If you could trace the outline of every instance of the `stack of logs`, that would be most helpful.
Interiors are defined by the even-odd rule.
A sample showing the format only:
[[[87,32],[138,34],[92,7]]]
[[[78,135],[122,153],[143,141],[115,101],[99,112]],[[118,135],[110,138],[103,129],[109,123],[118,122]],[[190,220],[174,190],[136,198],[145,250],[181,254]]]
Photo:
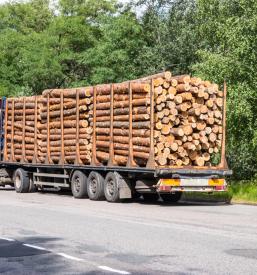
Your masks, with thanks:
[[[96,135],[96,155],[97,161],[106,164],[109,160],[109,164],[122,165],[126,165],[130,160],[132,164],[136,164],[145,166],[149,157],[150,145],[150,87],[149,83],[139,82],[134,82],[130,84],[128,83],[114,84],[113,86],[109,85],[105,85],[97,86],[96,91],[96,108],[95,112]],[[129,160],[128,158],[130,149],[132,148],[133,159]],[[132,96],[130,101],[130,91]]]
[[[209,81],[203,81],[199,78],[186,75],[171,77],[171,74],[166,72],[162,77],[154,79],[155,111],[155,158],[157,165],[164,166],[186,166],[190,165],[203,166],[211,166],[211,156],[220,152],[222,140],[223,124],[222,118],[223,100],[223,92],[219,90],[218,85],[210,83]]]
[[[8,99],[7,104],[8,110],[7,123],[6,156],[8,160],[47,163],[55,163],[120,165],[133,165],[146,166],[149,158],[155,161],[155,166],[210,166],[213,155],[220,153],[222,140],[223,126],[223,92],[219,90],[218,85],[188,75],[172,76],[169,71],[159,74],[132,81],[111,85],[107,84],[84,88],[47,90],[43,92],[42,96]],[[154,113],[153,130],[151,132],[151,113]],[[151,86],[153,90],[154,106],[151,105]],[[151,144],[155,145],[152,151]],[[150,142],[153,135],[153,143]]]
[[[34,157],[35,147],[34,141],[36,129],[35,126],[35,115],[38,111],[35,105],[35,97],[23,97],[21,98],[13,98],[7,99],[7,110],[8,110],[6,118],[7,118],[6,133],[7,133],[6,140],[6,144],[5,149],[8,160],[15,161],[22,161],[32,162]]]
[[[92,156],[92,135],[93,129],[91,124],[90,126],[90,119],[92,115],[93,93],[93,88],[79,88],[77,89],[65,89],[47,90],[43,92],[44,102],[39,105],[40,115],[40,122],[38,125],[39,134],[38,153],[43,162],[64,163],[90,164]],[[76,107],[78,101],[78,109]]]

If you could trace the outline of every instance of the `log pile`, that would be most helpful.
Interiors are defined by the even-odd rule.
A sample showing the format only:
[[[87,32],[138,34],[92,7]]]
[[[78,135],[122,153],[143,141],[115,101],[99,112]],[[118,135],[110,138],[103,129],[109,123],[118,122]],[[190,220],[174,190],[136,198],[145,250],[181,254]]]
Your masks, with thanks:
[[[83,88],[45,90],[41,96],[33,97],[12,98],[7,100],[8,112],[6,120],[6,159],[23,162],[54,163],[118,165],[122,166],[131,165],[145,166],[152,157],[156,167],[163,166],[211,166],[212,155],[220,154],[223,130],[223,92],[219,90],[218,85],[188,75],[172,76],[170,72],[165,72],[132,81],[110,85],[106,84]],[[151,131],[151,116],[153,120],[153,126]],[[153,95],[153,105],[151,105],[151,95]]]
[[[161,77],[154,79],[155,111],[155,159],[158,166],[186,166],[190,165],[197,166],[211,166],[211,155],[220,151],[222,139],[222,133],[223,129],[222,124],[223,92],[218,90],[218,85],[212,84],[208,81],[203,81],[199,78],[184,75],[167,78]]]
[[[111,157],[111,153],[113,157],[113,164],[118,165],[126,165],[129,161],[128,159],[130,147],[133,147],[133,161],[139,165],[145,165],[149,157],[150,135],[150,87],[149,83],[139,82],[133,82],[129,87],[129,83],[114,84],[112,89],[111,85],[105,85],[97,86],[96,91],[95,126],[96,124],[96,159],[101,163],[106,164]],[[130,89],[132,95],[130,103]]]
[[[35,97],[23,97],[21,98],[15,98],[7,99],[7,104],[8,112],[6,118],[7,118],[6,133],[7,133],[6,140],[6,151],[8,159],[13,161],[19,162],[24,161],[28,162],[32,162],[34,156],[35,148],[35,136],[36,130],[35,119],[35,115],[38,115],[38,110],[35,105]]]
[[[47,90],[43,92],[43,100],[39,107],[40,111],[40,122],[37,127],[39,131],[39,143],[38,153],[41,161],[44,162],[57,163],[61,162],[73,164],[77,162],[81,164],[90,164],[92,156],[92,133],[93,129],[90,120],[92,118],[93,90],[92,88],[84,88],[59,90]]]

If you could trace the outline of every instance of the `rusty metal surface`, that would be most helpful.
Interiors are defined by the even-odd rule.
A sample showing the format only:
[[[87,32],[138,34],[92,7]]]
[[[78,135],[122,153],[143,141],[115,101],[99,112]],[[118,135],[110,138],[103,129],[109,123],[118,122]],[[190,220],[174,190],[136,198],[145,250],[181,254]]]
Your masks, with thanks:
[[[114,116],[113,112],[114,94],[114,88],[112,83],[111,85],[110,102],[110,140],[109,157],[108,166],[112,166],[117,165],[117,164],[114,159],[114,153],[113,136],[113,124]]]
[[[26,162],[26,158],[25,157],[26,154],[25,149],[26,151],[25,146],[25,126],[26,120],[25,122],[26,117],[25,116],[26,108],[25,103],[26,105],[26,99],[27,98],[23,97],[23,118],[22,122],[23,126],[22,131],[22,156],[21,161],[22,163]]]
[[[83,164],[82,160],[81,162],[80,153],[80,146],[79,131],[80,127],[79,124],[79,99],[80,101],[79,92],[77,88],[76,93],[76,155],[75,164]],[[63,128],[63,123],[61,123],[61,124]],[[60,120],[63,121],[63,120],[64,119]]]
[[[222,119],[223,119],[222,125],[223,129],[222,138],[221,158],[221,161],[219,167],[225,167],[227,165],[226,161],[225,150],[226,132],[226,105],[227,87],[225,80],[224,82],[224,86],[223,103],[223,115]]]
[[[11,133],[11,155],[10,160],[13,161],[15,160],[14,151],[14,99],[12,99],[12,115],[11,113],[12,118]]]
[[[97,90],[97,86],[94,86],[93,91],[93,129],[92,146],[92,156],[91,165],[98,165],[100,164],[96,157],[96,98]]]
[[[146,167],[149,168],[155,168],[155,164],[154,155],[155,155],[154,150],[154,88],[153,79],[151,79],[151,83],[150,98],[150,110],[151,108],[150,115],[150,148],[149,159],[148,159]]]
[[[7,154],[7,129],[8,113],[8,106],[9,100],[7,99],[6,98],[5,114],[4,129],[4,148],[3,161],[8,161]]]
[[[133,135],[133,122],[132,117],[133,113],[132,98],[133,95],[132,94],[133,91],[132,90],[131,82],[128,83],[129,101],[129,149],[128,156],[127,167],[133,167],[137,166],[134,160],[133,147],[133,139],[132,141]]]
[[[34,147],[35,149],[33,158],[32,163],[36,163],[35,164],[38,162],[38,153],[37,136],[37,110],[38,102],[38,98],[39,97],[35,96],[35,102],[34,119]]]

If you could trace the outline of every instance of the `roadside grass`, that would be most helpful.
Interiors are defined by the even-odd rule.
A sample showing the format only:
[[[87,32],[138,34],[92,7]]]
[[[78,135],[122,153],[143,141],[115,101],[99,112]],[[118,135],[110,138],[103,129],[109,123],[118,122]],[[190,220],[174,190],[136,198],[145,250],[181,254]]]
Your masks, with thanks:
[[[229,182],[228,191],[226,192],[215,192],[210,194],[206,193],[201,193],[191,192],[183,194],[182,200],[189,201],[196,201],[209,202],[240,203],[245,203],[256,204],[257,206],[257,179],[250,181],[231,181]]]
[[[245,203],[253,203],[257,204],[257,179],[250,181],[241,181],[237,182],[233,181],[231,182],[229,188],[229,192],[232,196],[232,202]]]

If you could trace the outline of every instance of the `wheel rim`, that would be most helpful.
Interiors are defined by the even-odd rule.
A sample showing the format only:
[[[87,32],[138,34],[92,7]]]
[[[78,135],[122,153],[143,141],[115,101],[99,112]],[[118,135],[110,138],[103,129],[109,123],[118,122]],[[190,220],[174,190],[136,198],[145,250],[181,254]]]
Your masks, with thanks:
[[[76,192],[79,192],[81,187],[81,183],[79,177],[77,177],[79,176],[75,177],[74,182],[74,187]]]
[[[113,180],[108,180],[107,184],[106,185],[106,189],[107,195],[112,197],[114,194],[115,188],[115,184]]]
[[[15,184],[18,189],[21,187],[21,179],[20,175],[17,174],[15,178]]]
[[[97,181],[94,177],[90,182],[89,187],[91,193],[95,194],[97,190]]]

